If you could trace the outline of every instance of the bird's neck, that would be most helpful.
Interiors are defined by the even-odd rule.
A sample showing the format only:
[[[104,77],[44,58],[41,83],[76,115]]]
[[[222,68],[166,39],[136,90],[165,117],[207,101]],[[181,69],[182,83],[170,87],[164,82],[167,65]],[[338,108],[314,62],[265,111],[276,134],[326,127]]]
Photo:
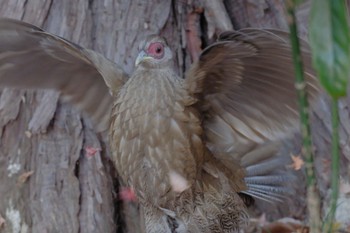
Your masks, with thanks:
[[[132,97],[134,101],[148,105],[150,109],[154,108],[158,108],[165,104],[170,105],[181,97],[182,88],[183,84],[183,80],[179,77],[172,71],[169,69],[137,69],[134,73],[130,79],[126,84],[126,93],[124,93],[126,98],[131,100]],[[130,95],[130,97],[126,96]]]
[[[151,69],[147,70],[137,69],[120,91],[115,102],[114,109],[115,115],[123,115],[127,116],[122,118],[126,121],[131,117],[142,117],[147,123],[151,118],[163,117],[182,121],[184,117],[182,115],[185,109],[194,114],[195,110],[191,106],[198,100],[190,95],[184,85],[184,80],[168,69]]]

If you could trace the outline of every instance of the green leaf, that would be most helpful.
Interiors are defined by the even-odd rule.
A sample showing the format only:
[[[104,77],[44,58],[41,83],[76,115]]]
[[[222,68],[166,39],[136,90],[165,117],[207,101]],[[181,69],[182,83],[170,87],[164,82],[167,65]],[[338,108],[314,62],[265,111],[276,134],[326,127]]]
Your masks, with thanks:
[[[348,23],[348,19],[346,2],[343,0],[313,0],[310,21],[310,33],[309,37],[313,58],[313,64],[318,74],[321,83],[328,93],[334,98],[338,98],[346,95],[347,85],[350,74],[350,33]]]

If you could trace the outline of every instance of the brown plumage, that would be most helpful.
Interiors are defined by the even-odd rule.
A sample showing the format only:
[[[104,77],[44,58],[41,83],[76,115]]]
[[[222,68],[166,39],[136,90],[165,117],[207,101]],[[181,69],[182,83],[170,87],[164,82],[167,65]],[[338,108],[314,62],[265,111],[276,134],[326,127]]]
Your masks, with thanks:
[[[59,90],[65,97],[90,116],[98,132],[110,128],[110,143],[116,168],[123,182],[134,189],[143,210],[147,232],[236,232],[246,223],[248,217],[242,195],[248,195],[269,201],[280,200],[288,189],[282,186],[288,176],[281,174],[282,160],[275,156],[279,144],[271,142],[286,135],[297,126],[296,95],[294,88],[293,69],[288,33],[276,30],[247,29],[222,34],[218,41],[203,51],[198,62],[194,64],[183,79],[174,72],[172,54],[164,39],[154,36],[147,38],[140,46],[135,71],[128,77],[121,68],[97,53],[81,47],[26,23],[7,19],[0,19],[0,86],[27,88],[51,88]],[[310,96],[317,94],[317,85],[310,63],[310,55],[307,44],[303,42],[305,72]]]

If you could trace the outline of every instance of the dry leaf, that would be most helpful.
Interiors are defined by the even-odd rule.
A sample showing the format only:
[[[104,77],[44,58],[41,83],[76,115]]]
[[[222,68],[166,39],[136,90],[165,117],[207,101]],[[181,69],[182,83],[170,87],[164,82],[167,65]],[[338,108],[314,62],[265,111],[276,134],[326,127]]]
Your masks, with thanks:
[[[304,160],[302,159],[300,155],[294,156],[296,155],[291,154],[291,158],[293,162],[291,165],[288,166],[292,168],[295,170],[299,170],[303,167],[304,163]]]
[[[18,177],[18,183],[21,184],[25,183],[30,176],[35,172],[33,171],[30,171],[26,172],[22,174]]]
[[[271,223],[262,228],[262,233],[309,233],[309,227],[305,226],[304,225],[303,223],[298,220],[296,220],[292,218],[282,218],[284,219],[279,219],[278,221]]]

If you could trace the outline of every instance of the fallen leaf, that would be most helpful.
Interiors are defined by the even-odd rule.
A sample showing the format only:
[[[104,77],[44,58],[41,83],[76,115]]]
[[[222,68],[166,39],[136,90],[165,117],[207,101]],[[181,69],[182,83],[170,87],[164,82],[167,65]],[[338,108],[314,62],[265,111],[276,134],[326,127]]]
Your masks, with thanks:
[[[291,218],[283,218],[271,223],[266,225],[262,227],[262,233],[309,233],[309,227],[305,226],[301,221]]]
[[[296,155],[296,156],[292,154],[291,153],[291,158],[293,162],[293,163],[288,166],[289,167],[293,168],[295,170],[299,170],[303,167],[304,163],[304,161],[301,157],[300,155]]]
[[[30,176],[35,172],[33,171],[30,171],[26,172],[22,174],[18,177],[18,183],[21,184],[25,183]]]

